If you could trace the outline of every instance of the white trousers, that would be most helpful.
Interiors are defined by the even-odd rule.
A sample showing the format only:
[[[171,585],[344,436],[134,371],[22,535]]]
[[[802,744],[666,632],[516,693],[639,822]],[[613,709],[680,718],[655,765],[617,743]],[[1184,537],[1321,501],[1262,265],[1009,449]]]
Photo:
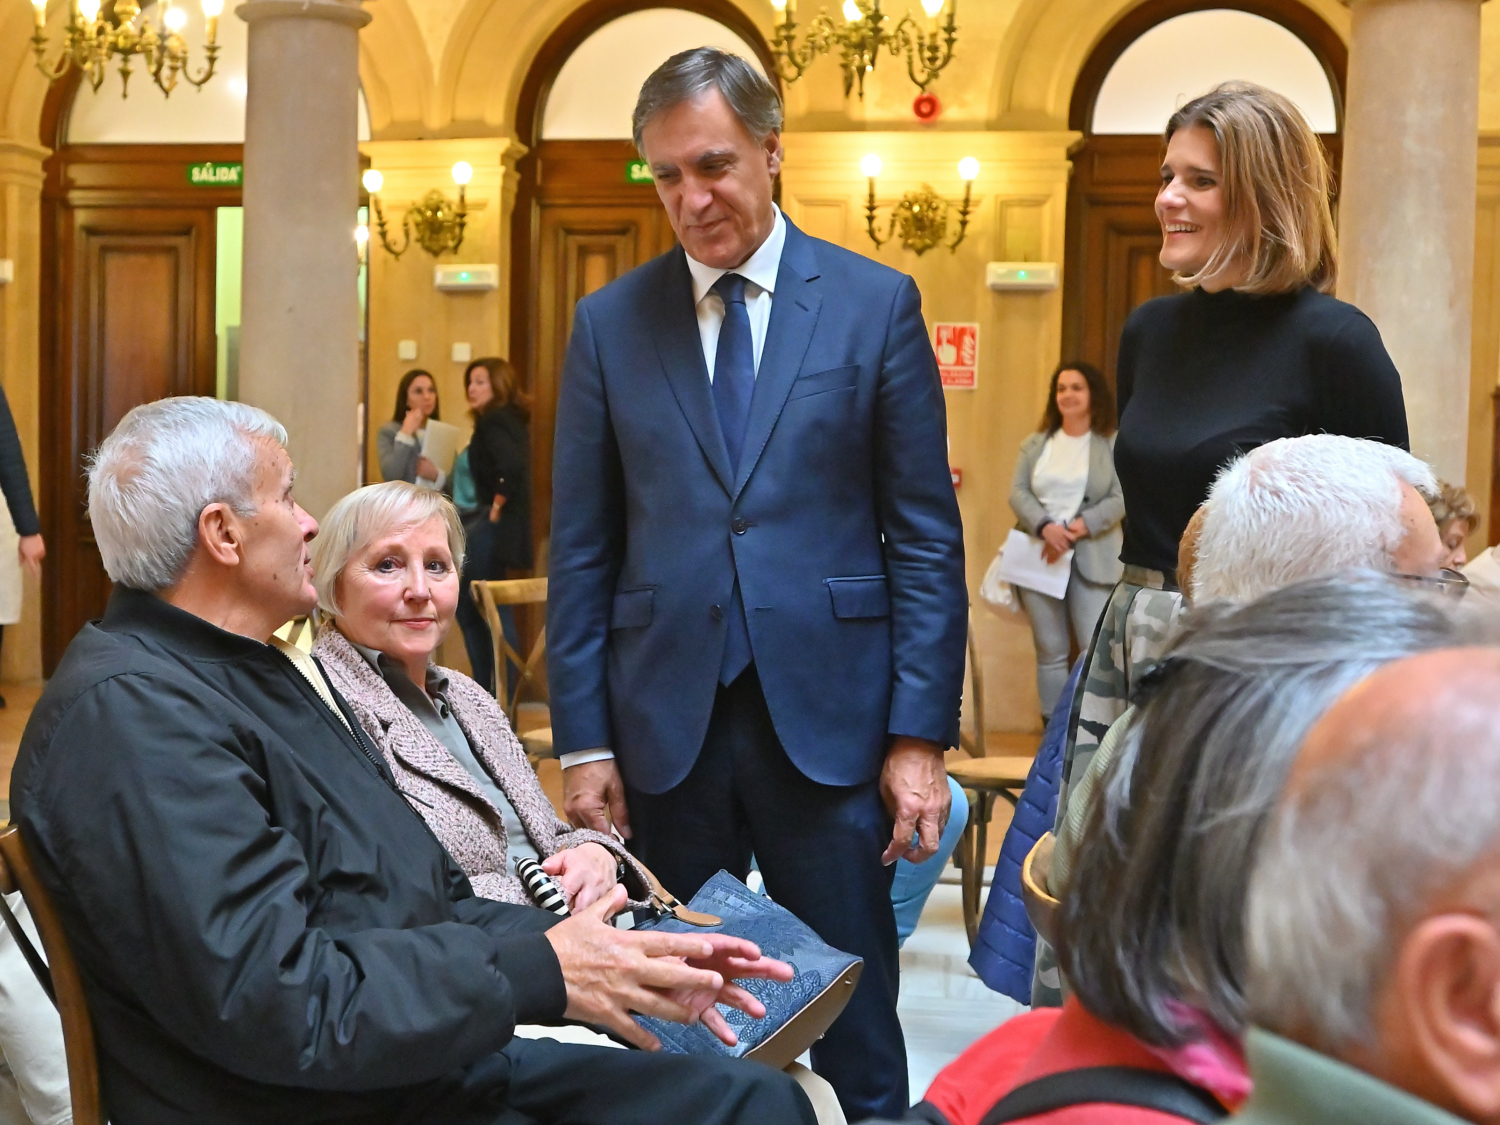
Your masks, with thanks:
[[[1099,619],[1111,596],[1113,585],[1096,584],[1081,578],[1075,563],[1064,598],[1056,598],[1019,586],[1023,606],[1031,620],[1037,659],[1037,681],[1042,715],[1048,717],[1066,685],[1069,672],[1070,624],[1080,650],[1087,651]]]
[[[0,1125],[71,1125],[72,1115],[62,1029],[57,1011],[41,987],[7,926],[0,922],[0,1048],[5,1064],[0,1074]],[[20,894],[6,896],[6,901],[39,952],[42,943]]]

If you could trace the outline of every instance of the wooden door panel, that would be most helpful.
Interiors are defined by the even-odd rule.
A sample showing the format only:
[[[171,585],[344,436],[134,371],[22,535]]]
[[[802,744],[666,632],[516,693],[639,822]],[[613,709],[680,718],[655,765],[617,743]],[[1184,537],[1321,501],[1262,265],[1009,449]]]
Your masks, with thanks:
[[[102,612],[111,590],[86,512],[85,458],[133,406],[171,395],[215,393],[214,278],[216,209],[59,206],[59,267],[56,368],[44,413],[53,439],[44,455],[44,515],[50,547],[45,590],[44,667],[49,675],[77,629]]]
[[[532,412],[534,534],[539,543],[550,534],[552,455],[558,386],[577,301],[672,246],[673,238],[660,204],[549,204],[540,205],[538,244],[537,310]]]

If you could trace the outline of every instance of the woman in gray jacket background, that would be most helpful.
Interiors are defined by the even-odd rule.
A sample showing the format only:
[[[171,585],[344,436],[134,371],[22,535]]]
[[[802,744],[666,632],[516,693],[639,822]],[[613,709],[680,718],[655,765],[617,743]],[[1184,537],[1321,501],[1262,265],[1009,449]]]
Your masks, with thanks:
[[[1043,717],[1049,716],[1067,681],[1071,633],[1081,649],[1087,649],[1099,618],[1122,571],[1119,555],[1122,541],[1123,496],[1113,465],[1114,401],[1103,375],[1091,364],[1066,361],[1052,375],[1047,406],[1039,430],[1022,444],[1009,501],[1022,531],[1043,541],[1043,556],[1051,563],[1072,549],[1072,571],[1064,598],[1057,598],[1023,587],[1018,588],[1032,625],[1037,655],[1038,688]]]

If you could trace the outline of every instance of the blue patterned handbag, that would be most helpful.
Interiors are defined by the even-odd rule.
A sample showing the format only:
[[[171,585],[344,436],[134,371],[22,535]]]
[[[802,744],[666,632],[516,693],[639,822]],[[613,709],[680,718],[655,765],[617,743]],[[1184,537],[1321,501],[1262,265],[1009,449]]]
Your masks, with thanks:
[[[749,979],[738,982],[765,1005],[768,1014],[760,1021],[721,1005],[720,1010],[740,1041],[730,1048],[700,1024],[684,1025],[637,1015],[636,1021],[660,1039],[664,1051],[681,1054],[711,1054],[752,1059],[782,1070],[820,1038],[845,1007],[859,980],[863,959],[834,949],[790,912],[721,870],[701,888],[685,909],[670,896],[652,895],[659,907],[656,917],[637,922],[635,928],[675,933],[721,932],[756,943],[763,955],[792,964],[795,976],[789,982]]]

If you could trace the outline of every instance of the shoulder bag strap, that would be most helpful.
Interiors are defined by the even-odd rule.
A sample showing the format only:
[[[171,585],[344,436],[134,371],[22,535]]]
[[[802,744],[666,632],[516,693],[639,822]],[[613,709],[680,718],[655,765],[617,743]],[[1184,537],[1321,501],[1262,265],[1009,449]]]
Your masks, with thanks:
[[[1228,1117],[1228,1112],[1206,1091],[1172,1074],[1131,1067],[1095,1067],[1062,1071],[1021,1085],[1002,1098],[982,1119],[981,1125],[1001,1125],[1069,1107],[1088,1104],[1120,1105],[1156,1111],[1201,1125],[1211,1125]]]

